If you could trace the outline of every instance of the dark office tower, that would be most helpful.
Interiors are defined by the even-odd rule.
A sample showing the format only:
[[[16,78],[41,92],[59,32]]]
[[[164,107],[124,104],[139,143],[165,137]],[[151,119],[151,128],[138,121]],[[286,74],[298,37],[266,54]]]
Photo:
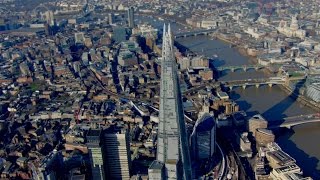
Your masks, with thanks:
[[[91,166],[91,171],[92,179],[97,180],[104,180],[105,178],[104,169],[103,158],[100,144],[101,130],[99,129],[90,129],[88,132],[86,137],[87,141],[86,146],[87,144],[88,149]]]
[[[113,13],[110,13],[108,16],[109,25],[110,24],[114,24],[115,20],[115,18]]]
[[[213,116],[212,116],[208,113],[204,113],[197,121],[194,127],[193,131],[191,135],[191,143],[193,158],[195,162],[200,161],[212,157],[215,151],[215,126],[215,121]]]
[[[63,175],[63,156],[61,152],[61,151],[54,150],[50,153],[40,162],[37,173],[34,172],[35,177],[34,178],[34,179],[43,180],[52,180],[61,179],[61,178]]]
[[[129,139],[129,135],[127,131],[119,132],[118,132],[106,129],[103,133],[101,140],[102,145],[103,157],[104,164],[106,177],[107,180],[113,180],[120,179],[129,180],[130,178],[131,161],[130,146]]]
[[[160,95],[160,99],[159,120],[158,129],[157,152],[157,159],[150,166],[148,170],[149,179],[180,179],[191,180],[192,178],[191,166],[189,148],[188,139],[186,131],[182,101],[176,61],[175,61],[173,49],[173,39],[169,24],[168,31],[164,25],[162,53],[161,68]]]
[[[134,28],[135,24],[134,23],[134,8],[133,7],[129,7],[128,12],[128,22],[129,28]]]

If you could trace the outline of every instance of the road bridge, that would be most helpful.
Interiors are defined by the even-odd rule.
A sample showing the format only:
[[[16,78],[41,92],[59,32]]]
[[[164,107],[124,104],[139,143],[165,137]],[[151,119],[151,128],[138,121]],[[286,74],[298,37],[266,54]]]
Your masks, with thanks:
[[[264,85],[269,85],[267,86],[271,87],[274,85],[281,85],[285,84],[285,79],[281,77],[272,77],[268,78],[252,79],[239,80],[225,81],[221,81],[221,85],[225,87],[227,87],[231,90],[235,87],[241,87],[244,89],[249,86],[254,86],[258,88]]]
[[[239,80],[221,81],[209,81],[202,84],[201,85],[192,87],[182,92],[183,95],[188,95],[193,93],[197,93],[199,90],[204,89],[208,87],[211,88],[215,88],[226,87],[230,89],[231,90],[235,87],[241,87],[244,89],[249,86],[254,86],[258,88],[264,85],[267,85],[271,87],[274,85],[281,85],[285,84],[285,78],[281,77],[270,77],[270,78],[250,79]]]
[[[216,67],[215,69],[219,72],[226,71],[230,71],[235,72],[237,70],[242,70],[246,72],[247,71],[250,69],[253,69],[257,71],[264,68],[265,66],[260,65],[256,64],[258,65],[248,65],[232,66],[228,66]]]
[[[202,30],[198,30],[186,32],[182,32],[175,34],[174,33],[174,37],[175,39],[183,37],[185,37],[183,38],[191,36],[204,35],[208,35],[214,32],[216,32],[216,29],[200,29]]]
[[[320,122],[320,113],[316,114],[312,114],[306,115],[295,116],[282,119],[284,120],[280,120],[270,121],[269,124],[270,124],[268,128],[271,129],[282,127],[290,128],[294,126],[310,123],[315,123]]]

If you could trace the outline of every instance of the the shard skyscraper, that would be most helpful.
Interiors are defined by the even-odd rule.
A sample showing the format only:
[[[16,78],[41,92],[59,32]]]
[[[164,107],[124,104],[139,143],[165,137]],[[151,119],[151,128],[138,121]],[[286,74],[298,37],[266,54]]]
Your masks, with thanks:
[[[158,132],[157,151],[157,160],[151,164],[148,171],[149,179],[180,179],[191,180],[192,178],[191,165],[188,139],[186,131],[182,101],[177,66],[174,55],[173,48],[173,39],[170,27],[170,24],[167,30],[164,24],[163,35],[162,57],[161,66],[160,100],[160,102]]]

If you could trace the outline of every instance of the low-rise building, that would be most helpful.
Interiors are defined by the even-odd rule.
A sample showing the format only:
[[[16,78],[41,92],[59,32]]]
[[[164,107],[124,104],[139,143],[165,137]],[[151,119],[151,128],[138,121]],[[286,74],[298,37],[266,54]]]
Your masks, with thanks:
[[[255,137],[256,135],[256,130],[259,129],[267,128],[268,127],[268,123],[262,115],[258,114],[256,115],[255,115],[251,118],[248,120],[248,130],[252,135],[253,136]]]
[[[127,66],[133,66],[138,64],[138,60],[135,54],[129,51],[121,51],[118,56],[118,61],[119,65],[126,67]]]
[[[255,137],[257,144],[262,145],[267,145],[267,144],[275,141],[275,137],[274,133],[270,130],[262,128],[258,128],[260,129],[256,129],[255,133]]]

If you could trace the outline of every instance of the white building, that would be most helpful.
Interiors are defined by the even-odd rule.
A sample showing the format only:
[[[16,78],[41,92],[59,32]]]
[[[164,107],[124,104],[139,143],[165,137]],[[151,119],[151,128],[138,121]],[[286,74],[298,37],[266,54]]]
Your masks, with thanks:
[[[217,22],[213,20],[202,20],[201,23],[201,28],[212,29],[217,27]]]
[[[133,33],[140,34],[142,35],[140,36],[147,37],[148,37],[156,39],[158,36],[158,29],[155,28],[150,25],[148,25],[142,24],[144,25],[140,25],[139,24],[138,29],[134,29],[135,32]]]
[[[306,36],[306,31],[301,29],[300,29],[297,18],[296,16],[293,16],[291,22],[290,26],[288,26],[286,21],[282,21],[279,23],[279,27],[277,29],[279,32],[287,36],[288,37],[297,37],[301,39],[304,39]]]
[[[45,16],[47,23],[51,26],[53,26],[55,24],[54,19],[54,15],[52,11],[47,11],[45,12]]]
[[[80,32],[82,33],[75,33],[75,41],[76,45],[77,43],[82,44],[84,44],[85,40],[84,33]]]
[[[272,179],[283,180],[289,180],[289,178],[285,176],[288,175],[295,173],[298,174],[302,174],[302,169],[301,171],[300,167],[295,164],[291,164],[291,165],[286,166],[273,169],[271,173],[270,172],[270,176]]]
[[[245,32],[251,36],[256,39],[258,39],[266,35],[266,32],[264,32],[260,30],[257,28],[248,27],[247,31],[246,29]]]

